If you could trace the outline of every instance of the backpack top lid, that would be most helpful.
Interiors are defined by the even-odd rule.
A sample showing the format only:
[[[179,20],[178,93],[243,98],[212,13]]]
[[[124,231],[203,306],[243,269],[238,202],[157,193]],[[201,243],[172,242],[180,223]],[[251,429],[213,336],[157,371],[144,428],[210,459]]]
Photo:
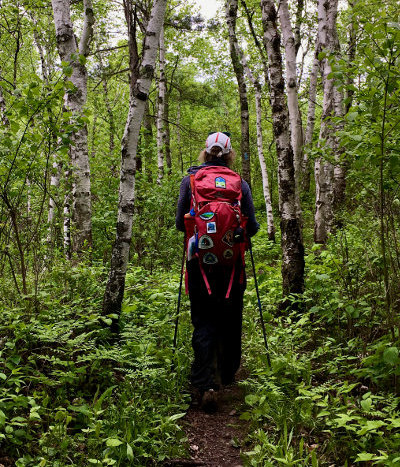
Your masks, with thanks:
[[[214,201],[231,202],[229,203],[239,202],[242,196],[241,183],[241,176],[227,167],[223,166],[205,166],[196,172],[193,179],[194,191],[194,196],[197,203]]]

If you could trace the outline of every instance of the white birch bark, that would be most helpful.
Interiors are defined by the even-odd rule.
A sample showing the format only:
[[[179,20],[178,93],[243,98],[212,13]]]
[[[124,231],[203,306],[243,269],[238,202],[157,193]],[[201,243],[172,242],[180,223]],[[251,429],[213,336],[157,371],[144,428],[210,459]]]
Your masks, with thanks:
[[[282,58],[280,50],[281,39],[277,26],[277,14],[273,0],[261,0],[262,18],[264,33],[264,43],[268,55],[270,90],[270,96],[273,124],[273,130],[276,143],[278,162],[278,175],[279,201],[281,217],[281,229],[283,294],[285,298],[292,294],[298,294],[304,292],[304,249],[303,245],[300,219],[296,208],[295,193],[295,180],[293,154],[290,138],[289,125],[289,117],[284,92],[284,83],[282,67]]]
[[[58,190],[60,184],[62,165],[58,160],[57,154],[54,151],[52,155],[52,169],[50,177],[50,190],[47,223],[48,221],[48,232],[46,241],[49,245],[52,242],[54,229],[56,207],[55,194]],[[39,53],[41,64],[42,77],[46,84],[49,85],[49,77],[50,71],[47,64],[43,48],[41,43],[40,36],[37,30],[37,22],[35,18],[32,18],[34,25],[33,34],[35,43]],[[53,151],[56,149],[56,138],[54,134],[52,134],[53,146]],[[52,122],[52,116],[50,112],[49,117],[50,122]],[[68,214],[69,217],[69,208],[67,208]]]
[[[345,110],[344,105],[344,98],[343,91],[336,87],[333,88],[334,107],[334,114],[337,119],[337,122],[334,126],[335,136],[334,134],[333,151],[335,156],[334,177],[334,199],[333,204],[335,212],[344,204],[345,199],[346,177],[346,162],[344,158],[344,149],[340,142],[339,132],[343,130],[344,126],[343,118]],[[340,47],[335,24],[333,34],[333,42],[334,40],[333,49],[340,56]]]
[[[357,26],[357,22],[354,16],[354,10],[357,0],[349,0],[348,3],[351,10],[350,16],[351,20],[348,28],[349,30],[348,40],[347,55],[348,66],[352,66],[354,61],[356,52]],[[349,87],[354,83],[354,78],[350,72],[347,79],[346,103],[345,112],[347,114],[351,108],[353,97],[354,91]]]
[[[335,163],[333,176],[334,178],[334,197],[333,204],[335,211],[339,208],[343,206],[345,199],[346,177],[346,162],[343,158],[344,154],[344,149],[341,145],[338,135],[336,133],[334,145]],[[340,91],[336,90],[335,95],[337,102],[336,117],[343,117],[343,95]],[[341,122],[336,125],[335,130],[339,131],[343,129],[343,122]]]
[[[147,180],[151,183],[153,178],[152,175],[153,151],[153,139],[152,118],[150,115],[149,103],[147,100],[145,109],[143,122],[144,134],[144,147],[145,145],[144,154],[144,167]]]
[[[303,175],[302,180],[303,190],[308,192],[310,188],[310,166],[308,158],[308,152],[311,148],[315,123],[316,95],[319,66],[319,61],[316,55],[314,58],[310,76],[308,103],[307,121],[304,144],[305,148],[303,159],[303,164],[302,171]]]
[[[297,53],[295,45],[295,39],[291,24],[287,0],[280,0],[279,7],[279,17],[281,25],[285,53],[287,96],[291,135],[291,142],[293,150],[296,187],[296,208],[301,216],[300,196],[299,191],[299,182],[301,170],[301,165],[303,149],[303,130],[300,111],[298,101],[298,93],[296,69],[296,57]]]
[[[249,113],[248,106],[247,89],[245,80],[243,67],[236,51],[237,45],[236,28],[236,24],[238,4],[238,0],[226,0],[225,8],[226,20],[228,26],[230,53],[232,64],[238,85],[240,103],[241,125],[241,146],[242,168],[242,175],[251,187],[250,145],[249,126]]]
[[[63,216],[63,244],[65,257],[68,259],[71,259],[71,200],[70,183],[71,173],[68,169],[64,174],[65,178],[66,188],[64,199]]]
[[[160,32],[159,49],[159,82],[158,89],[157,122],[157,157],[158,173],[157,182],[160,184],[164,176],[165,169],[164,168],[165,142],[166,137],[164,121],[165,119],[165,105],[166,87],[165,64],[165,54],[164,31],[163,26]]]
[[[333,165],[329,159],[332,155],[335,143],[334,129],[331,123],[331,119],[334,114],[334,92],[333,79],[327,79],[332,70],[327,57],[324,57],[321,62],[321,70],[324,94],[323,99],[323,107],[319,139],[319,145],[324,151],[327,157],[323,158],[318,158],[315,163],[316,202],[315,207],[314,240],[317,243],[326,243],[328,235],[332,229],[334,217],[333,212]],[[335,24],[337,11],[337,0],[319,0],[318,5],[318,37],[319,51],[330,52],[332,47],[332,40],[333,28]]]
[[[69,62],[72,67],[72,75],[69,79],[76,89],[72,92],[68,91],[65,96],[65,105],[73,114],[75,118],[81,116],[86,103],[87,93],[87,70],[79,56],[87,57],[89,50],[89,46],[93,33],[94,19],[91,0],[83,0],[84,14],[84,21],[81,39],[78,45],[75,37],[71,20],[69,0],[52,0],[58,50],[62,61]],[[78,254],[83,252],[85,247],[90,247],[92,243],[91,202],[90,172],[87,141],[88,135],[86,122],[72,136],[71,155],[73,171],[73,217],[75,234],[73,248]]]
[[[164,122],[165,144],[165,157],[167,170],[167,174],[170,174],[172,169],[171,148],[171,139],[169,119],[169,101],[170,93],[166,91],[165,100]]]
[[[241,58],[241,62],[245,70],[247,77],[254,87],[255,93],[256,118],[257,140],[257,147],[260,166],[262,175],[263,193],[266,207],[268,236],[269,240],[275,241],[275,229],[272,206],[269,186],[268,173],[264,155],[262,127],[262,89],[259,81],[252,72],[249,66],[246,58],[238,43],[236,41],[236,50],[239,57]]]
[[[315,122],[316,96],[317,85],[319,65],[319,59],[315,56],[313,61],[312,70],[311,68],[310,78],[308,98],[308,103],[307,122],[305,136],[305,146],[308,146],[312,144],[312,139],[314,130]]]
[[[53,153],[52,171],[50,181],[50,195],[49,200],[48,219],[49,231],[47,239],[48,242],[51,242],[52,234],[51,236],[52,228],[54,223],[56,207],[56,203],[54,197],[54,192],[57,192],[60,184],[61,173],[62,167],[62,163],[57,161],[57,155]]]
[[[295,25],[293,29],[294,39],[294,43],[296,54],[297,55],[299,49],[301,44],[301,30],[302,18],[304,7],[304,0],[297,0],[297,4],[296,15]]]
[[[116,239],[113,246],[110,271],[103,302],[103,311],[106,315],[113,314],[119,315],[124,293],[125,279],[129,256],[129,252],[131,241],[135,195],[135,180],[137,147],[141,125],[151,84],[153,79],[161,28],[163,24],[167,0],[154,0],[148,25],[146,30],[141,63],[136,83],[130,90],[130,101],[129,110],[122,142],[118,214],[116,234]]]
[[[262,124],[262,120],[261,116],[262,112],[261,103],[261,89],[256,89],[255,92],[256,116],[257,140],[257,146],[260,165],[262,175],[263,193],[266,207],[267,221],[267,226],[268,236],[269,240],[275,241],[275,229],[272,206],[269,184],[267,167],[265,159],[263,147]]]

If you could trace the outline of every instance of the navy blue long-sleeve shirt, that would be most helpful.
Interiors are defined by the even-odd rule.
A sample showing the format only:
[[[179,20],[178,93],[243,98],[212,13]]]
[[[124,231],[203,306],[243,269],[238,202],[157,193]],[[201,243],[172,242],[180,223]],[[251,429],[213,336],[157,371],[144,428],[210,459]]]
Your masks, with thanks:
[[[241,210],[244,216],[248,218],[247,226],[246,227],[247,233],[250,237],[257,233],[260,227],[255,217],[255,211],[250,188],[247,182],[242,179],[242,189]],[[190,175],[183,177],[180,187],[180,193],[177,207],[176,222],[176,228],[185,233],[184,219],[184,215],[190,211],[191,194],[190,181]],[[222,161],[214,160],[203,163],[201,166],[195,166],[188,169],[189,174],[194,174],[201,168],[205,166],[227,166]]]

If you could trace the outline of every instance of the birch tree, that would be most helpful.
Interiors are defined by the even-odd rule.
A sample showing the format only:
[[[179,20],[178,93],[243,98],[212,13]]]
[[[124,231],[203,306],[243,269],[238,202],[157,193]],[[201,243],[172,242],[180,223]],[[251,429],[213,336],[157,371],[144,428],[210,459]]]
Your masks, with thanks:
[[[250,155],[249,118],[249,114],[247,92],[247,88],[244,75],[244,70],[237,53],[235,43],[237,43],[236,32],[236,24],[238,5],[237,0],[227,0],[225,5],[226,19],[228,27],[230,53],[232,64],[238,85],[240,103],[241,125],[241,145],[242,167],[242,176],[251,186]]]
[[[158,88],[157,111],[157,151],[158,173],[157,183],[161,183],[164,176],[164,163],[166,135],[164,122],[165,118],[165,109],[166,87],[165,62],[165,51],[164,30],[163,26],[160,32],[159,49],[159,73]]]
[[[275,241],[275,228],[273,214],[267,168],[264,154],[262,126],[262,87],[260,81],[253,73],[250,68],[246,58],[238,43],[236,41],[236,50],[249,80],[253,85],[255,93],[256,120],[257,138],[257,147],[259,160],[262,176],[263,191],[266,208],[268,236],[269,240]]]
[[[279,7],[279,17],[281,25],[285,54],[287,94],[287,98],[289,115],[291,140],[293,151],[295,173],[296,189],[296,204],[298,212],[301,213],[299,190],[299,181],[301,170],[301,165],[303,149],[303,130],[298,100],[298,91],[296,71],[296,54],[297,56],[295,37],[291,25],[288,5],[287,0],[280,0]]]
[[[284,298],[294,293],[302,293],[304,289],[304,251],[300,221],[296,207],[295,196],[295,178],[292,146],[291,146],[289,126],[289,116],[284,93],[284,83],[282,67],[282,58],[280,48],[281,40],[277,25],[277,14],[273,0],[261,0],[262,18],[264,33],[264,44],[268,54],[270,97],[273,123],[273,131],[276,143],[278,162],[278,175],[279,205],[281,216],[282,274]]]
[[[65,107],[73,113],[74,119],[82,116],[87,97],[87,72],[85,64],[85,58],[89,53],[89,47],[93,34],[94,17],[91,0],[83,0],[84,14],[83,28],[79,44],[75,36],[71,19],[70,4],[69,0],[52,0],[57,44],[61,61],[69,63],[72,68],[72,73],[69,79],[73,86],[73,90],[69,90],[65,95]],[[72,248],[78,253],[82,253],[85,246],[92,246],[91,198],[90,173],[88,150],[88,133],[86,123],[80,123],[80,128],[73,133],[70,151],[73,170],[73,218],[75,235]]]
[[[141,62],[136,81],[131,79],[129,109],[122,142],[121,155],[121,165],[116,238],[112,250],[110,271],[103,302],[103,311],[106,315],[113,314],[114,322],[113,330],[117,327],[114,315],[119,315],[124,293],[126,271],[128,263],[133,221],[135,194],[136,155],[140,129],[150,88],[153,78],[161,28],[163,25],[167,0],[154,0],[149,21],[146,29]],[[136,63],[131,63],[131,67],[135,67]]]
[[[344,127],[343,119],[345,110],[344,105],[344,98],[343,91],[336,86],[334,86],[333,91],[335,124],[333,124],[334,138],[334,143],[333,150],[335,159],[334,172],[334,191],[333,206],[335,213],[344,203],[345,199],[346,177],[346,162],[344,157],[345,153],[340,141],[340,133]],[[335,20],[332,24],[332,51],[336,54],[336,59],[340,59],[340,45],[338,37],[335,17]]]
[[[326,155],[324,158],[318,157],[315,162],[315,172],[316,194],[315,210],[314,239],[315,243],[325,243],[333,225],[333,165],[330,159],[335,145],[335,138],[331,120],[334,115],[334,84],[333,79],[328,77],[332,70],[328,58],[329,53],[332,49],[333,40],[332,36],[337,14],[337,0],[333,0],[327,3],[323,0],[319,0],[318,5],[318,51],[324,52],[324,56],[321,61],[321,70],[323,85],[323,104],[319,140],[319,145]]]
[[[295,25],[293,29],[294,39],[294,45],[296,54],[296,56],[301,45],[301,30],[302,18],[304,7],[304,0],[297,0],[297,5],[296,14]],[[281,3],[280,6],[281,8]]]
[[[311,149],[315,123],[315,114],[316,104],[317,86],[319,66],[319,61],[317,55],[318,48],[316,45],[316,50],[310,74],[309,82],[308,103],[308,107],[306,128],[304,144],[305,148],[303,159],[302,172],[302,189],[308,192],[310,188],[310,166],[308,158],[308,151]]]
[[[354,10],[357,2],[356,0],[349,0],[348,4],[350,8],[350,22],[348,28],[348,37],[347,56],[348,66],[351,67],[354,61],[356,53],[356,34],[357,30]],[[353,77],[351,73],[349,73],[347,78],[346,87],[346,96],[345,113],[347,114],[351,107],[353,99],[354,90],[352,89],[353,81]]]
[[[252,17],[253,16],[248,7],[245,0],[241,0],[242,5],[245,11],[248,25],[255,44],[260,54],[260,58],[262,62],[264,75],[266,84],[269,84],[267,59],[266,55],[265,50],[258,37],[254,28]]]
[[[56,208],[57,207],[55,197],[60,185],[62,169],[62,163],[56,151],[57,143],[57,138],[53,130],[52,133],[53,150],[52,159],[52,168],[50,178],[50,191],[48,211],[48,229],[47,242],[50,246],[54,238],[54,228]],[[36,18],[31,15],[32,21],[34,25],[33,32],[34,41],[39,54],[41,66],[42,78],[48,88],[49,88],[49,78],[52,68],[46,59],[44,46],[42,46],[41,37],[38,30],[38,26]],[[52,125],[54,124],[53,120],[53,116],[50,110],[49,115],[49,119]],[[47,54],[49,54],[49,50],[47,50]]]
[[[144,167],[147,181],[151,183],[153,179],[152,172],[152,149],[153,137],[152,118],[150,114],[149,103],[147,99],[143,120],[143,125],[144,147]]]

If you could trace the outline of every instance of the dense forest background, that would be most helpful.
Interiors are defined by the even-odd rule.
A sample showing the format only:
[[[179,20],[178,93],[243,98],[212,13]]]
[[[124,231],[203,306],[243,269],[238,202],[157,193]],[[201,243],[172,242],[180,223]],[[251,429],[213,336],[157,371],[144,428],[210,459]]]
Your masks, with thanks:
[[[22,466],[159,465],[171,458],[188,455],[188,445],[180,420],[190,405],[187,381],[190,364],[190,319],[186,299],[182,307],[176,353],[172,345],[184,237],[175,228],[175,212],[181,178],[196,161],[209,131],[229,131],[237,156],[234,168],[250,183],[261,229],[252,242],[272,361],[268,368],[250,268],[245,298],[244,363],[249,376],[240,383],[247,393],[239,417],[247,422],[248,436],[241,446],[244,465],[400,465],[400,318],[400,148],[399,127],[400,37],[399,1],[333,0],[227,1],[210,21],[202,18],[196,5],[189,1],[2,0],[0,4],[0,263],[0,464]]]

